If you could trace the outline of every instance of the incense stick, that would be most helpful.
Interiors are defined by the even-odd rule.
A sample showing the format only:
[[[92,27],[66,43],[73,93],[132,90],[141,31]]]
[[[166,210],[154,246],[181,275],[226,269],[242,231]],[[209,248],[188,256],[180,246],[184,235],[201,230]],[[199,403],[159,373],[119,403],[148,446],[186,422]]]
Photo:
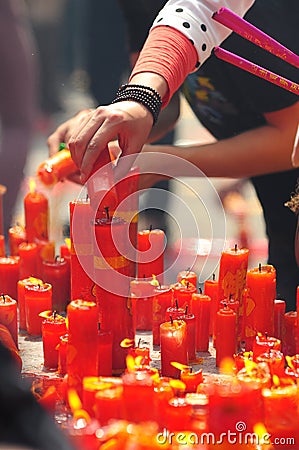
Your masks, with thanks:
[[[299,68],[299,56],[294,53],[274,39],[230,10],[223,7],[213,14],[213,19],[250,41],[254,44],[262,48],[292,65]]]
[[[215,47],[213,51],[216,57],[238,67],[259,77],[278,86],[291,92],[294,94],[299,95],[299,84],[298,84],[279,75],[254,63],[243,58],[235,54],[223,49],[219,47]]]

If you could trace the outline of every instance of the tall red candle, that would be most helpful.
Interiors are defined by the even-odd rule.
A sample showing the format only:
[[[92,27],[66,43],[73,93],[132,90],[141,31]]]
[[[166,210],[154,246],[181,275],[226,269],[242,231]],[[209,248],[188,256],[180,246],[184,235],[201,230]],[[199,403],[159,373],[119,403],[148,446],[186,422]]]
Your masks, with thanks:
[[[67,362],[68,383],[69,387],[75,388],[80,395],[82,388],[82,381],[85,376],[97,376],[98,370],[98,308],[96,303],[78,299],[70,302],[67,307],[68,331]]]
[[[5,251],[5,239],[4,235],[0,235],[0,257],[1,257],[5,256],[6,252]]]
[[[44,367],[51,370],[54,370],[58,368],[58,346],[60,342],[60,337],[64,336],[67,331],[66,322],[65,318],[59,315],[55,312],[48,312],[47,317],[44,318],[42,322],[42,337],[43,345]]]
[[[19,256],[10,256],[6,257],[0,257],[0,294],[4,293],[8,295],[13,298],[17,298],[17,283],[19,279],[19,271],[20,263]]]
[[[34,186],[30,186],[30,192],[25,196],[24,201],[25,222],[26,236],[28,241],[33,243],[35,239],[47,239],[48,237],[49,210],[48,204],[48,200],[44,194],[40,192],[36,191]]]
[[[236,335],[237,315],[233,310],[226,306],[225,306],[219,310],[216,315],[216,322],[215,326],[216,336],[216,366],[219,367],[224,359],[229,358],[233,358],[233,356],[236,352],[236,342],[237,344]]]
[[[204,288],[203,290],[204,294],[209,296],[211,299],[211,303],[210,324],[210,334],[212,337],[215,333],[214,332],[215,324],[216,312],[217,312],[219,308],[218,295],[218,280],[216,280],[214,273],[213,276],[212,280],[205,280],[204,284]]]
[[[209,349],[209,332],[210,328],[211,306],[211,299],[208,295],[199,293],[193,293],[192,296],[192,312],[194,313],[196,320],[196,350],[198,351],[207,352]]]
[[[17,309],[17,304],[16,300],[12,299],[10,296],[2,294],[0,297],[0,324],[6,326],[10,333],[17,347],[18,347],[18,342]]]
[[[163,284],[164,261],[165,241],[165,234],[162,230],[156,229],[151,229],[147,230],[142,230],[138,232],[137,241],[137,278],[152,278],[152,274],[156,276],[160,284]]]
[[[151,281],[142,279],[135,279],[130,282],[130,296],[132,305],[133,323],[134,328],[135,332],[138,331],[152,331],[153,323],[153,302],[154,286]]]
[[[279,299],[275,299],[274,302],[274,336],[279,339],[281,340],[284,327],[284,318],[286,307],[286,302],[283,300]]]
[[[97,220],[94,228],[96,241],[95,245],[94,264],[96,287],[96,297],[99,308],[101,328],[104,330],[111,330],[113,335],[113,372],[122,371],[125,367],[126,350],[120,347],[120,342],[126,338],[133,338],[134,334],[131,314],[128,301],[130,286],[130,281],[133,277],[132,268],[127,257],[129,244],[128,235],[128,223],[120,218],[110,216],[107,209],[107,217]]]
[[[19,254],[18,249],[19,245],[27,240],[26,235],[25,229],[21,226],[17,225],[8,229],[8,238],[10,255],[12,256],[16,256]]]
[[[38,315],[44,311],[52,310],[52,286],[47,283],[41,283],[43,284],[31,285],[32,284],[25,285],[25,306],[26,326],[28,334],[34,336],[41,336],[42,326],[42,322],[43,318]]]
[[[231,295],[241,303],[242,292],[246,283],[246,276],[248,265],[248,260],[249,250],[245,248],[239,249],[237,245],[233,248],[227,249],[226,251],[222,252],[220,260],[218,283],[218,297],[219,301],[223,300]]]
[[[281,341],[278,339],[272,336],[268,336],[266,332],[266,334],[258,333],[255,338],[253,344],[252,352],[253,354],[253,358],[256,362],[257,357],[261,354],[265,353],[272,349],[275,350],[281,350]]]
[[[35,285],[42,284],[42,280],[33,277],[29,277],[18,281],[17,286],[17,297],[18,301],[19,319],[19,329],[22,330],[26,330],[26,326],[25,305],[25,285]]]
[[[43,262],[46,261],[53,261],[55,257],[55,243],[54,241],[50,241],[47,239],[36,239],[35,242],[37,245],[38,250],[37,251],[37,262],[36,277],[42,277],[43,269]]]
[[[66,334],[60,337],[59,342],[57,346],[58,356],[58,373],[63,376],[66,375],[67,371],[66,357],[67,355],[68,335],[67,332]]]
[[[23,242],[18,246],[18,251],[20,258],[20,263],[19,274],[20,280],[31,276],[36,276],[37,272],[37,262],[38,248],[36,243]]]
[[[298,331],[297,330],[298,326],[297,322],[298,318],[297,316],[297,312],[293,311],[290,311],[284,314],[284,327],[282,341],[282,350],[285,355],[292,356],[296,354],[297,350],[297,335]]]
[[[54,261],[43,261],[43,272],[42,277],[44,281],[50,283],[52,286],[52,309],[56,311],[61,312],[66,311],[66,307],[70,300],[70,268],[67,260],[63,259],[65,258],[56,257]]]
[[[195,315],[191,313],[188,313],[186,308],[184,315],[178,317],[177,320],[182,320],[186,322],[187,343],[188,361],[190,363],[195,361],[196,357],[196,322]]]
[[[165,320],[166,310],[173,305],[173,291],[171,287],[166,285],[162,285],[154,289],[153,306],[153,345],[160,345],[160,326]]]
[[[258,265],[260,266],[249,270],[247,274],[247,292],[244,319],[244,326],[246,350],[251,350],[254,338],[257,333],[266,333],[270,336],[273,336],[274,330],[274,301],[276,297],[276,272],[274,267],[270,265]]]
[[[178,362],[187,365],[188,363],[188,356],[186,322],[180,320],[172,320],[174,321],[165,322],[160,325],[160,335],[161,357],[161,374],[168,377],[179,378],[180,374],[179,370],[171,365],[171,362]]]
[[[80,298],[87,301],[95,301],[95,297],[93,292],[95,283],[92,279],[93,269],[92,225],[92,211],[89,199],[77,199],[69,203],[70,215],[70,229],[71,247],[70,251],[71,277],[71,292],[70,296],[72,300],[75,299]]]
[[[113,336],[111,331],[104,331],[99,328],[98,337],[98,376],[112,376],[112,354],[113,340]]]

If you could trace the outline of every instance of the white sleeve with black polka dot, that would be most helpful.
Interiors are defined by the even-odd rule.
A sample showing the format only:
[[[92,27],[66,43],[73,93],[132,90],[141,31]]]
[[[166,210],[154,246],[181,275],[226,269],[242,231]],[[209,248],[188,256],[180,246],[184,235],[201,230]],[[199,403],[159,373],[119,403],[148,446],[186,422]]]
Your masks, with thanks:
[[[220,24],[212,19],[212,15],[221,8],[225,7],[233,11],[240,16],[244,15],[254,3],[254,0],[169,0],[164,7],[159,13],[154,22],[152,28],[162,25],[173,27],[181,32],[191,40],[197,51],[199,63],[196,66],[195,70],[209,57],[213,48],[221,44],[228,36],[232,32],[228,28]]]

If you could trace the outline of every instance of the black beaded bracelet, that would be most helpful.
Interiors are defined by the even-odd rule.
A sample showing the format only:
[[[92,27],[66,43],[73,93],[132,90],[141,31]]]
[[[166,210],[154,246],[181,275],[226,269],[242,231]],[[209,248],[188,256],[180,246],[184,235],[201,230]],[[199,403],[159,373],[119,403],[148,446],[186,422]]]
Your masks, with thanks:
[[[148,109],[151,113],[154,121],[153,124],[155,124],[158,118],[161,108],[162,104],[162,100],[160,94],[151,87],[135,84],[127,84],[121,86],[118,90],[115,98],[112,103],[131,100],[140,103]]]

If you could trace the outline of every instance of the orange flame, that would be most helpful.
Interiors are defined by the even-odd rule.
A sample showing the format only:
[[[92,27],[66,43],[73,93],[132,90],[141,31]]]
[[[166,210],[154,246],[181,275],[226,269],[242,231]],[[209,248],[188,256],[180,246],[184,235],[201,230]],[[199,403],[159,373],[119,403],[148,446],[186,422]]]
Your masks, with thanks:
[[[65,238],[64,241],[66,245],[69,250],[71,249],[71,239],[69,238]]]
[[[171,365],[179,370],[183,370],[191,368],[188,365],[182,364],[178,362],[173,361],[169,363],[171,364]]]
[[[126,338],[121,341],[120,346],[123,348],[130,348],[134,346],[135,344],[135,343],[134,339],[133,339]]]
[[[36,189],[36,183],[34,179],[35,178],[30,178],[29,181],[29,190],[32,195],[35,191]]]

